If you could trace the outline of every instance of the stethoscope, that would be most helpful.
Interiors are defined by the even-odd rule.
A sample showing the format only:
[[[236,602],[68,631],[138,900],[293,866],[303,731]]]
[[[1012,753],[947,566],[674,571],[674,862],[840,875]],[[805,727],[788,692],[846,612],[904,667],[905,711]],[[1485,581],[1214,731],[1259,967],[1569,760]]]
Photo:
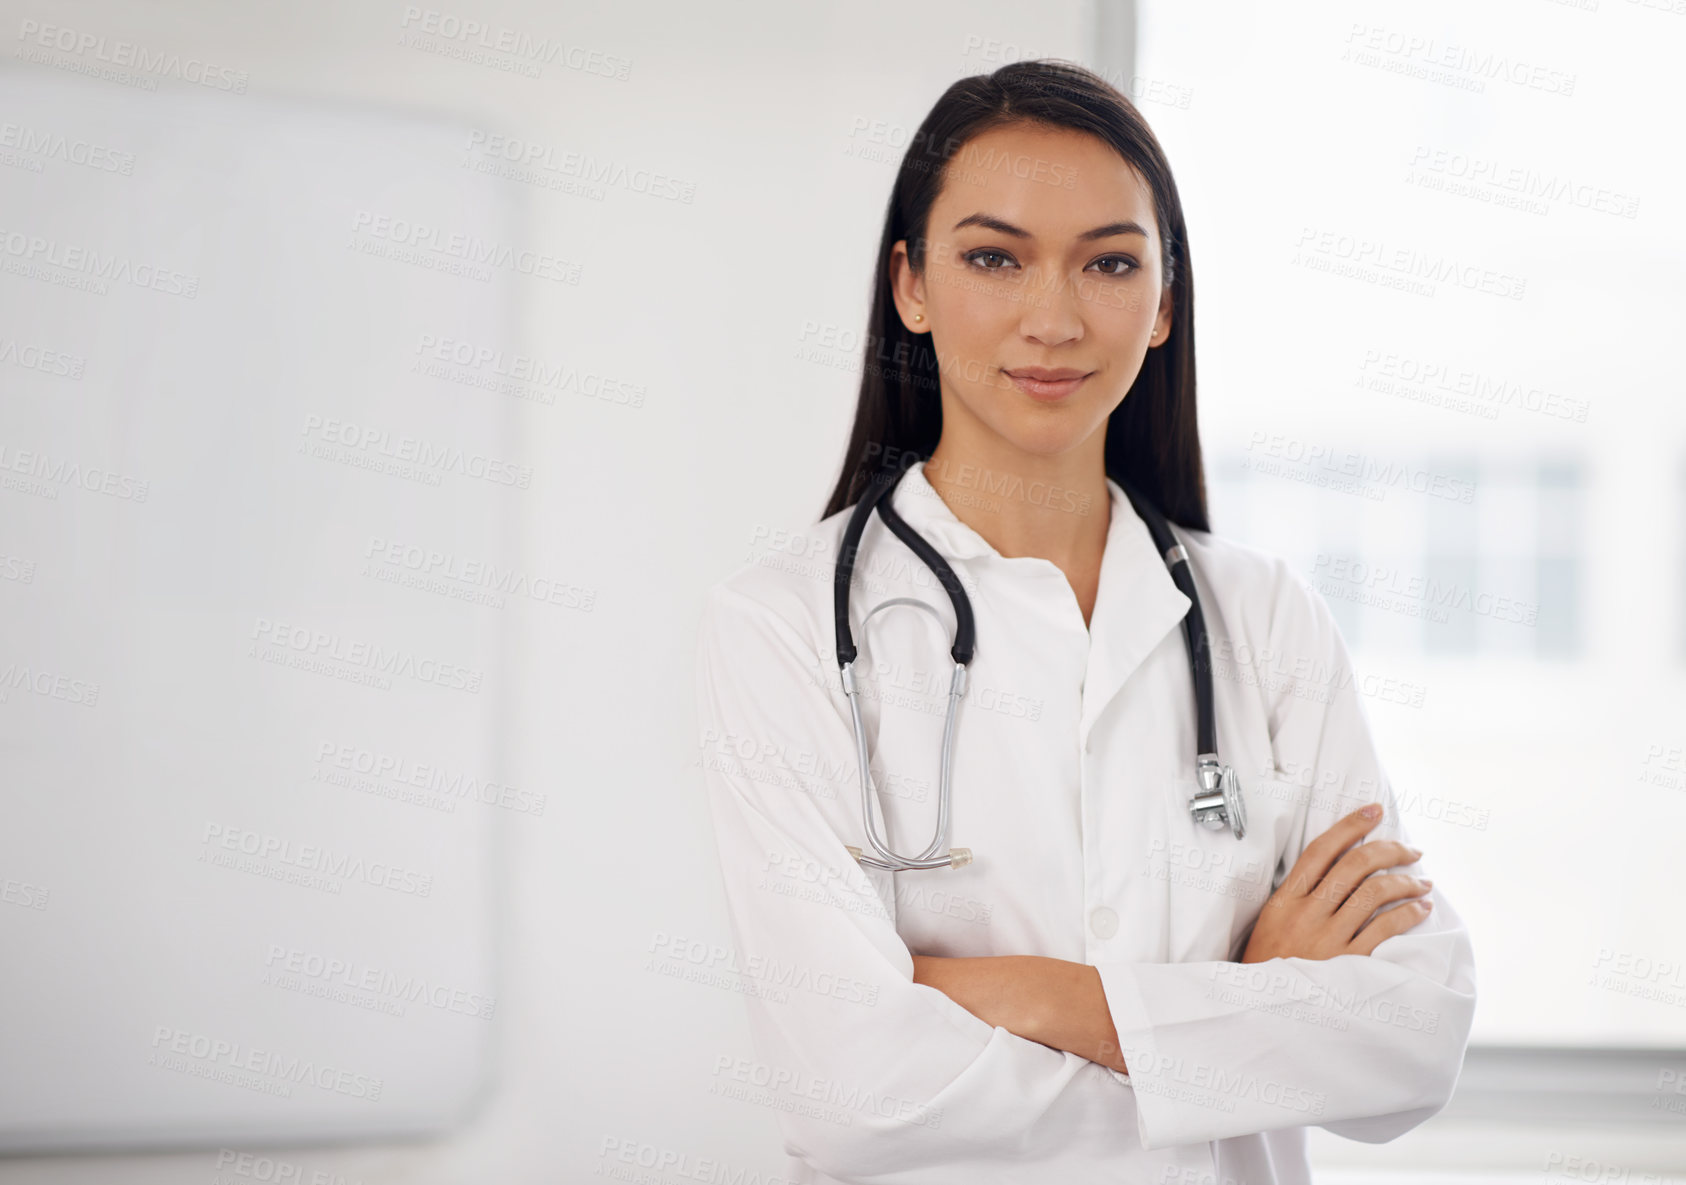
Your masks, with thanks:
[[[864,831],[876,857],[864,854],[860,847],[845,845],[853,858],[863,865],[893,871],[966,866],[974,859],[970,848],[947,849],[955,714],[967,684],[967,670],[975,648],[975,624],[970,601],[948,562],[895,511],[888,496],[906,470],[898,470],[891,476],[875,475],[858,501],[844,533],[834,577],[836,644],[842,687],[850,702],[861,782]],[[954,608],[956,626],[951,652],[954,663],[944,724],[936,830],[931,843],[915,858],[901,856],[880,839],[871,806],[874,795],[869,768],[869,755],[853,667],[857,652],[849,625],[849,596],[856,553],[868,518],[875,507],[886,526],[930,568],[947,592]],[[1182,623],[1193,674],[1197,712],[1196,771],[1199,789],[1188,803],[1194,821],[1216,831],[1228,825],[1238,840],[1244,836],[1246,823],[1241,788],[1231,766],[1220,763],[1216,752],[1210,645],[1185,548],[1175,540],[1164,517],[1127,482],[1118,482],[1147,526],[1179,590],[1191,601]],[[862,620],[862,628],[875,613],[895,605],[909,605],[942,617],[932,605],[912,597],[895,597],[875,606]]]

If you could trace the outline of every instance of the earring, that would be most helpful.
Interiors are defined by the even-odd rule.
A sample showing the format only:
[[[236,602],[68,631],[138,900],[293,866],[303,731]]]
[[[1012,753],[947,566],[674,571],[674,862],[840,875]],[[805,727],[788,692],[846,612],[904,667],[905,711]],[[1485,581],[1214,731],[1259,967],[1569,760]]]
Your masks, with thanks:
[[[924,320],[924,315],[921,313],[916,313],[914,320],[917,322]]]

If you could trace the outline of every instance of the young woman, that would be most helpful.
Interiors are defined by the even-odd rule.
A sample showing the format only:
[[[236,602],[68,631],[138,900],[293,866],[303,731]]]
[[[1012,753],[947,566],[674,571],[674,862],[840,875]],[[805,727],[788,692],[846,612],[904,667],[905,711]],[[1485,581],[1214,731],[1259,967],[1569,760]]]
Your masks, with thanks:
[[[1280,559],[1209,533],[1197,432],[1192,269],[1178,194],[1160,146],[1129,100],[1079,66],[1024,61],[951,86],[923,122],[897,173],[879,252],[865,369],[843,469],[823,519],[795,546],[746,565],[710,591],[700,629],[698,687],[708,795],[754,1042],[753,1056],[722,1060],[712,1091],[776,1109],[793,1180],[818,1182],[1139,1181],[1225,1184],[1307,1180],[1306,1125],[1372,1143],[1393,1139],[1444,1107],[1460,1071],[1476,994],[1471,947],[1463,921],[1424,876],[1374,748],[1347,651],[1323,600]],[[1192,605],[1125,487],[1171,522],[1208,634],[1216,751],[1236,773],[1245,805],[1209,828],[1190,813],[1198,778]],[[850,550],[844,531],[875,482],[883,500],[950,568],[971,609],[975,653],[949,655],[963,611],[906,537],[875,511]],[[944,747],[954,667],[971,658],[952,726],[951,807],[943,811]],[[836,628],[835,563],[852,557],[846,635]],[[867,755],[873,818],[898,866],[867,836],[859,758]],[[851,704],[839,662],[852,642]]]

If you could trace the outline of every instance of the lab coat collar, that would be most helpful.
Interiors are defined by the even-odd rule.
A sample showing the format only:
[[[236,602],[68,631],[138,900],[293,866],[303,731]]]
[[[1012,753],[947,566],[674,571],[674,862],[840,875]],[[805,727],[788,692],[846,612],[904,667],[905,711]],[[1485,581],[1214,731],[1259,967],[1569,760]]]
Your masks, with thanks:
[[[1083,688],[1082,739],[1086,743],[1090,728],[1104,708],[1151,651],[1184,619],[1192,602],[1176,586],[1144,523],[1119,484],[1107,477],[1112,510],[1089,632],[1089,652]],[[897,512],[949,559],[1002,558],[993,546],[956,516],[924,475],[924,460],[911,464],[890,497]],[[1074,595],[1069,603],[1073,621],[1080,623]]]

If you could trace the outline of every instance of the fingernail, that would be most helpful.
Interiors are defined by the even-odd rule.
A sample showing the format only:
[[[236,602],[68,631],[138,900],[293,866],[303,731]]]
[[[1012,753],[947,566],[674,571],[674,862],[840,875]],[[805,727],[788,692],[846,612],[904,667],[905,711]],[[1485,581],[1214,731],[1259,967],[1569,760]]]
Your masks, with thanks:
[[[1360,809],[1360,814],[1367,819],[1376,819],[1381,813],[1381,805],[1377,803],[1371,803]]]
[[[1427,889],[1432,887],[1433,883],[1432,879],[1423,878],[1419,882],[1422,888]]]
[[[1426,911],[1431,911],[1433,907],[1433,900],[1426,898],[1420,898],[1418,904]]]
[[[1413,862],[1423,854],[1421,850],[1413,847],[1408,847],[1407,851],[1412,856]]]

